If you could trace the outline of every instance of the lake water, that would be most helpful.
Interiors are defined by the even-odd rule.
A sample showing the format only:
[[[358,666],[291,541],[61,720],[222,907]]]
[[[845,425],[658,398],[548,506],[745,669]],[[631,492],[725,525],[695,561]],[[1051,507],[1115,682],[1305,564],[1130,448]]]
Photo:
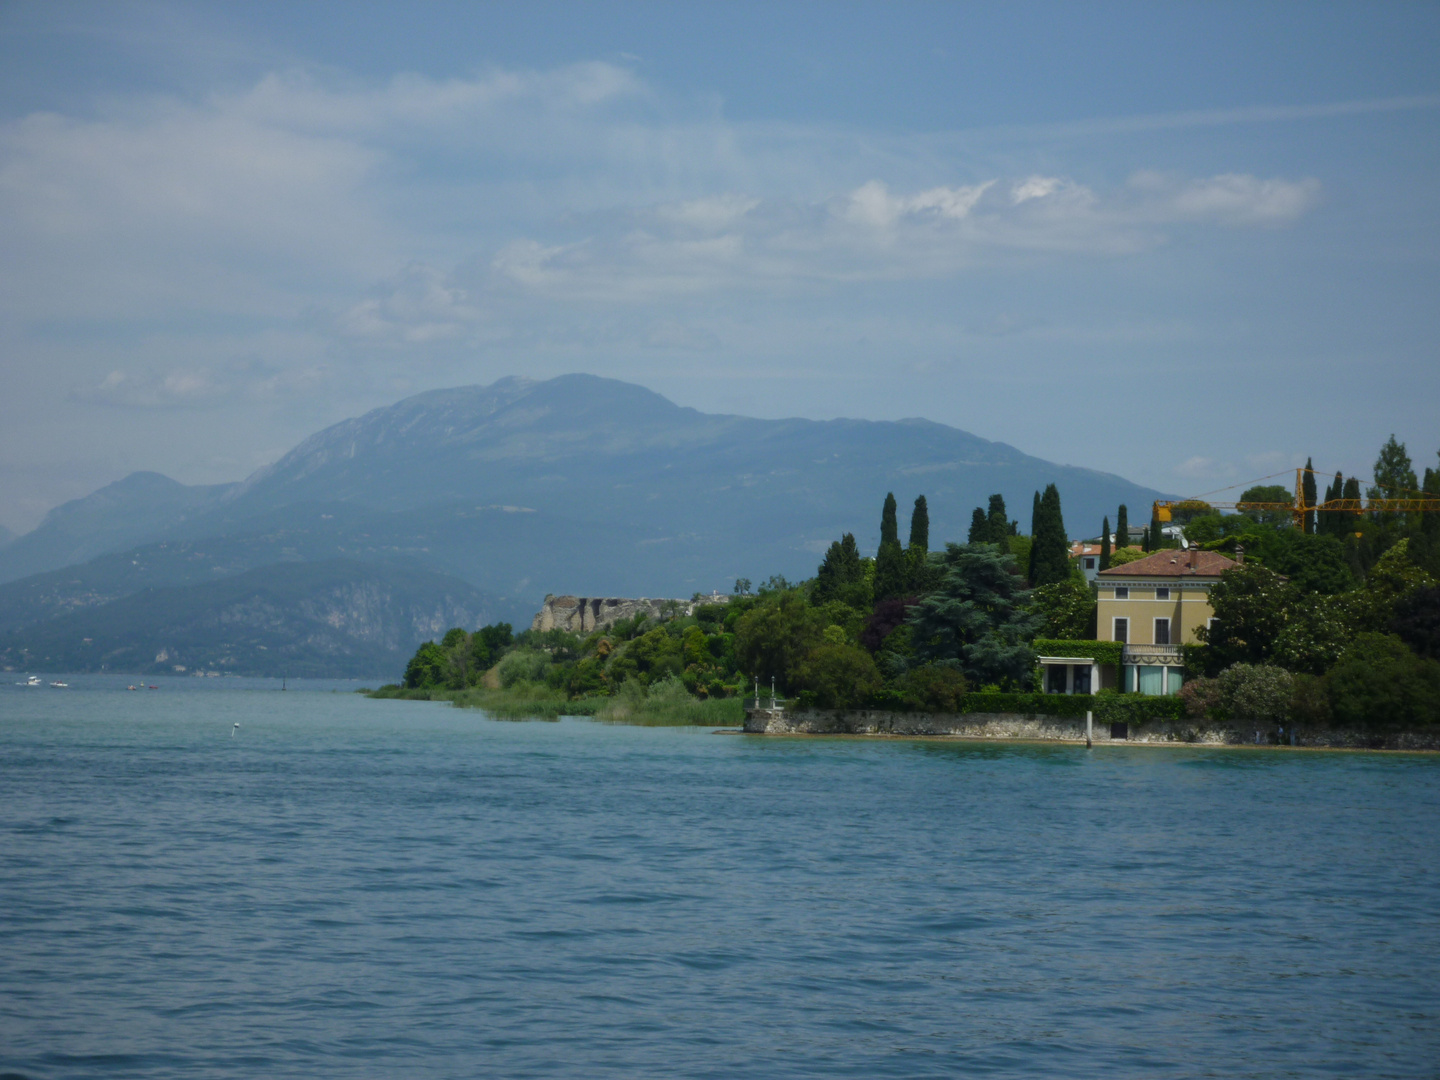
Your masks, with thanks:
[[[176,679],[134,694],[96,676],[65,691],[0,687],[0,1073],[55,1077],[1436,1077],[1440,1062],[1440,757],[1241,749],[1059,746],[759,737],[567,723],[502,723],[443,705],[385,701],[264,682]]]

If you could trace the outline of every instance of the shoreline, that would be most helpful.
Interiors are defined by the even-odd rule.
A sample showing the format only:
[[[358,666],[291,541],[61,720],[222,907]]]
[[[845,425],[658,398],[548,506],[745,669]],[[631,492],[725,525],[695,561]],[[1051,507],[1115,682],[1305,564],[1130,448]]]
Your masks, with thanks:
[[[749,734],[882,737],[1106,745],[1226,746],[1230,747],[1353,750],[1440,753],[1440,729],[1375,731],[1330,727],[1283,727],[1270,723],[1199,720],[1153,720],[1137,724],[1088,724],[1085,718],[1033,714],[985,713],[955,714],[907,713],[878,710],[800,710],[792,713],[783,709],[747,708],[744,729]]]

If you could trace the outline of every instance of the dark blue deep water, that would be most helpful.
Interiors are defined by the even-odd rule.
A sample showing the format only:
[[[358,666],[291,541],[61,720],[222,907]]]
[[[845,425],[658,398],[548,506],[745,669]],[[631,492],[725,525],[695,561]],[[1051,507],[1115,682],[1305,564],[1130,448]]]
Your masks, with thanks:
[[[1440,757],[1282,751],[766,738],[574,723],[501,723],[443,705],[369,701],[351,694],[170,683],[134,694],[93,681],[65,692],[4,687],[0,695],[0,1071],[31,1077],[1436,1077],[1440,1061]]]

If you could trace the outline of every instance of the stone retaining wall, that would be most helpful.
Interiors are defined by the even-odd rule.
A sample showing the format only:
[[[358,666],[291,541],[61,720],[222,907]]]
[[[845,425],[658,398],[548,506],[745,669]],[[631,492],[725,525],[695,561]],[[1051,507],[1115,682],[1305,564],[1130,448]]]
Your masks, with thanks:
[[[1084,743],[1086,735],[1085,717],[1058,717],[1045,715],[993,713],[941,714],[863,710],[774,710],[746,709],[745,732],[763,734],[942,736],[977,739],[1025,739]],[[1208,721],[1159,721],[1128,727],[1127,738],[1112,740],[1109,724],[1094,723],[1093,743],[1183,743],[1201,745],[1254,745],[1276,745],[1282,738],[1274,725],[1224,724]],[[1440,731],[1372,733],[1342,729],[1300,729],[1296,731],[1296,746],[1365,749],[1440,750]],[[1290,733],[1287,729],[1282,740],[1288,745]]]

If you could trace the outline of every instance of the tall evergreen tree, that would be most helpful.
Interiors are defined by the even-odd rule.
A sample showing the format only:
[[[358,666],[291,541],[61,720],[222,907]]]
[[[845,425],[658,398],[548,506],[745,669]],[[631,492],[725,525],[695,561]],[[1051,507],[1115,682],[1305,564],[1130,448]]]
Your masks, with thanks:
[[[1034,584],[1036,550],[1034,541],[1037,535],[1037,528],[1040,523],[1042,515],[1041,510],[1041,494],[1038,490],[1034,492],[1032,504],[1032,518],[1031,537],[1032,543],[1029,551],[1026,570],[1026,579]]]
[[[1302,490],[1305,506],[1312,507],[1317,503],[1317,489],[1313,467],[1313,459],[1307,458],[1302,484]],[[1303,520],[1303,531],[1308,534],[1314,534],[1317,530],[1317,518],[1315,510],[1310,510],[1305,513]]]
[[[1031,584],[1035,587],[1067,580],[1070,574],[1068,539],[1064,525],[1058,488],[1052,483],[1047,486],[1042,496],[1032,539],[1031,558],[1034,570]]]
[[[1099,569],[1103,571],[1110,567],[1111,554],[1112,550],[1110,528],[1108,515],[1103,520]]]
[[[856,585],[864,586],[865,572],[854,535],[846,532],[841,540],[832,543],[817,571],[812,594],[812,602],[817,605],[839,599],[860,608],[869,608],[869,599],[858,597]]]
[[[884,546],[888,542],[898,543],[898,531],[897,508],[896,500],[893,493],[887,493],[882,512],[882,518],[880,530],[880,545]]]
[[[997,545],[1003,554],[1009,552],[1008,538],[1011,534],[1003,495],[997,493],[990,496],[987,516],[988,530],[988,542]]]
[[[1126,504],[1120,504],[1118,511],[1116,530],[1116,548],[1121,548],[1129,546],[1128,519],[1127,508]]]
[[[988,519],[983,508],[976,506],[973,511],[967,542],[971,544],[988,542]]]
[[[925,496],[920,494],[915,501],[911,519],[908,548],[912,551],[928,552],[929,523],[928,516],[928,508]]]
[[[916,606],[909,618],[917,655],[923,660],[958,663],[967,678],[977,685],[1025,686],[1034,668],[1035,655],[1028,645],[1040,621],[1029,609],[1030,592],[1024,589],[1015,571],[1013,560],[990,549],[963,547],[951,544],[943,557],[943,575],[936,589]]]
[[[1339,535],[1341,531],[1338,520],[1341,515],[1335,509],[1325,509],[1319,514],[1318,531],[1328,535]],[[1327,487],[1325,495],[1325,507],[1330,507],[1332,503],[1340,498],[1343,487],[1343,475],[1337,471],[1333,480]]]
[[[874,601],[881,601],[903,597],[906,593],[909,581],[909,562],[897,539],[881,543],[876,556],[874,587]]]

